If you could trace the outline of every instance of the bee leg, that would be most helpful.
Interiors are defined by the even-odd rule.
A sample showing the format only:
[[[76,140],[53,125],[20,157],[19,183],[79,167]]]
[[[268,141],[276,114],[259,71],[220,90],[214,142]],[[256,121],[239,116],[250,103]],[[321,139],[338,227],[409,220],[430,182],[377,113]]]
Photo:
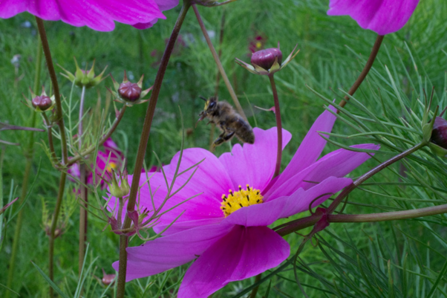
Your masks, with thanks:
[[[214,146],[218,146],[225,142],[229,140],[234,136],[234,132],[230,132],[227,134],[226,135],[224,131],[214,142]]]

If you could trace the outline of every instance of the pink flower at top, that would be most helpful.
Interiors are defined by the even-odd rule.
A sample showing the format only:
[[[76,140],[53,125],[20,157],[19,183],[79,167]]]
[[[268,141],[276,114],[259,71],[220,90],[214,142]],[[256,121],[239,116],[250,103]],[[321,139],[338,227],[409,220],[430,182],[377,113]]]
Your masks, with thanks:
[[[94,183],[99,184],[103,187],[107,186],[106,185],[103,178],[110,182],[112,175],[112,170],[120,170],[124,162],[124,155],[119,149],[115,142],[110,138],[103,144],[104,148],[104,151],[98,151],[96,159],[96,165],[90,165],[90,169],[94,169],[95,175],[95,180],[92,172],[89,172],[87,179],[87,184],[93,185]],[[68,170],[68,174],[73,177],[79,179],[80,175],[79,165],[75,162]],[[74,178],[70,180],[75,181]]]
[[[308,210],[311,203],[313,208],[322,203],[332,195],[352,183],[351,179],[343,177],[370,158],[370,154],[340,149],[332,152],[317,160],[326,144],[325,140],[319,135],[318,131],[330,131],[337,117],[326,110],[315,122],[291,161],[281,175],[272,180],[275,169],[277,138],[276,128],[265,130],[255,128],[255,144],[234,145],[231,153],[225,153],[218,158],[209,151],[199,148],[185,149],[183,153],[179,173],[201,161],[192,179],[170,199],[166,202],[165,210],[174,206],[197,194],[201,194],[166,213],[154,229],[159,232],[172,223],[177,216],[184,212],[178,220],[165,232],[165,236],[136,247],[127,248],[128,255],[127,281],[156,274],[195,260],[188,269],[179,290],[178,297],[207,297],[230,282],[241,280],[254,276],[278,265],[289,256],[289,244],[275,232],[268,227],[278,219],[287,217]],[[162,202],[167,193],[163,173],[156,173],[149,179],[156,207]],[[179,152],[164,169],[168,181],[172,181],[179,157]],[[140,204],[151,210],[152,204],[147,185],[140,190]],[[177,177],[173,192],[185,183],[194,169]],[[362,144],[353,147],[374,150],[380,147],[373,144]],[[283,135],[283,149],[291,138],[291,134],[284,130]],[[112,265],[117,271],[119,261]]]
[[[419,0],[330,0],[329,6],[328,15],[349,15],[364,29],[370,29],[380,35],[386,35],[398,31],[406,24],[413,13],[419,2]]]
[[[112,31],[115,27],[115,21],[135,26],[140,29],[145,29],[151,27],[159,18],[166,19],[161,11],[167,10],[172,8],[178,4],[178,0],[129,0],[125,1],[117,0],[84,0],[80,1],[72,0],[5,0],[0,2],[0,18],[9,18],[26,11],[44,20],[53,21],[61,20],[75,27],[86,26],[98,31]]]

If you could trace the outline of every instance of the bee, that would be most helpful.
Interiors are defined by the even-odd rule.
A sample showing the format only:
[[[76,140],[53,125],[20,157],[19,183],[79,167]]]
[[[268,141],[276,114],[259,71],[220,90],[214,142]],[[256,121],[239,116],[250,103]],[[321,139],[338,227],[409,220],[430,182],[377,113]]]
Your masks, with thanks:
[[[208,118],[210,123],[214,123],[222,132],[214,142],[214,146],[218,146],[227,141],[228,141],[235,136],[242,142],[253,144],[255,140],[253,130],[249,123],[240,116],[228,102],[222,101],[218,101],[218,97],[212,97],[209,99],[199,97],[205,101],[205,105],[204,109],[200,114],[197,122],[201,121],[206,118]]]

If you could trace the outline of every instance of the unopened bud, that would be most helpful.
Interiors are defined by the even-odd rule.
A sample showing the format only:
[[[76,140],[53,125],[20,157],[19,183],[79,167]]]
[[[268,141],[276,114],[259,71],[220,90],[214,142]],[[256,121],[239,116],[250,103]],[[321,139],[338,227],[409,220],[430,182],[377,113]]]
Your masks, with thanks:
[[[102,269],[103,273],[102,283],[106,286],[110,285],[114,280],[115,280],[116,276],[115,274],[106,274],[104,270],[105,269]]]
[[[134,102],[140,99],[141,94],[142,90],[138,85],[137,83],[132,83],[129,81],[120,84],[119,89],[118,91],[121,98],[127,101]]]
[[[130,191],[130,186],[128,182],[128,177],[127,170],[125,170],[121,175],[121,173],[118,175],[119,181],[118,183],[117,176],[114,170],[112,170],[112,178],[110,182],[107,182],[109,186],[109,191],[111,195],[115,197],[120,198],[124,197],[128,195]]]
[[[272,67],[276,60],[281,66],[282,60],[283,58],[282,53],[279,48],[269,48],[267,49],[261,50],[254,53],[253,54],[251,58],[251,63],[259,66],[266,70],[268,70]]]
[[[447,149],[447,120],[441,117],[436,117],[433,126],[432,134],[430,140],[432,142],[446,149]]]
[[[40,110],[41,111],[45,111],[52,107],[53,106],[53,102],[50,97],[43,95],[41,96],[37,96],[33,98],[31,102],[33,107]]]

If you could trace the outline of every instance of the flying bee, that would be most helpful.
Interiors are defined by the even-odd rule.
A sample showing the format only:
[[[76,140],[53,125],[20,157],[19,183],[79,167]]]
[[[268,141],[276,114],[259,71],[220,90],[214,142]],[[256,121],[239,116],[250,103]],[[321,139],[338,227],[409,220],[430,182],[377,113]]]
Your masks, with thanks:
[[[214,142],[214,146],[218,146],[235,136],[242,142],[253,144],[255,140],[253,130],[249,123],[238,114],[228,102],[222,101],[218,101],[217,97],[212,97],[209,99],[199,97],[205,101],[205,105],[204,109],[199,116],[198,122],[208,117],[210,123],[214,123],[222,132]]]

